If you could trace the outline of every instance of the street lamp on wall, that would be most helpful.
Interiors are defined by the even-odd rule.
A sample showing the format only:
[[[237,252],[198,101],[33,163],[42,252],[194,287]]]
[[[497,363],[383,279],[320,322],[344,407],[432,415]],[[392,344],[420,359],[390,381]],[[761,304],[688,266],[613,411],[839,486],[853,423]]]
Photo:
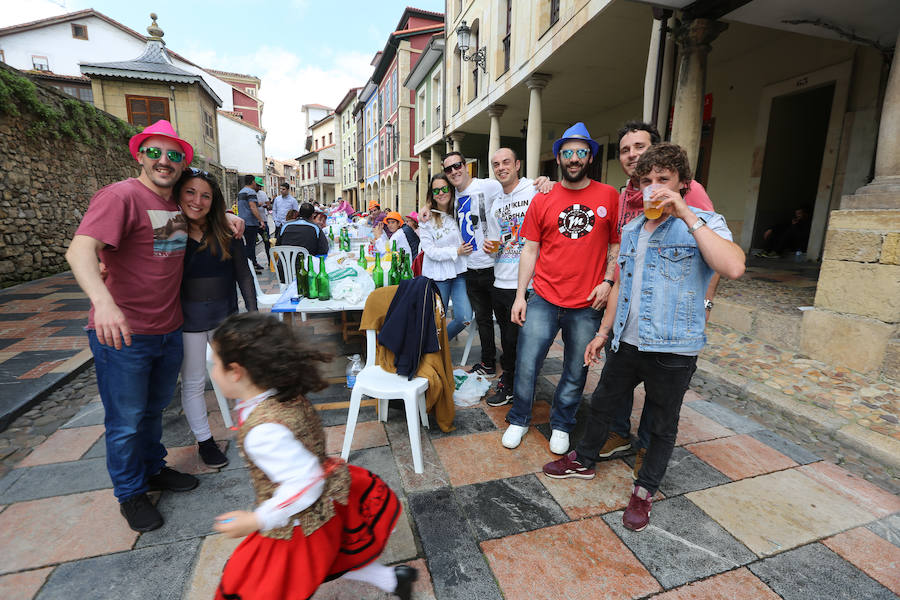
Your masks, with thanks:
[[[467,25],[464,19],[457,29],[457,43],[460,50],[460,55],[463,61],[472,61],[486,73],[486,47],[484,46],[467,56],[466,54],[470,47],[470,40],[471,28]]]

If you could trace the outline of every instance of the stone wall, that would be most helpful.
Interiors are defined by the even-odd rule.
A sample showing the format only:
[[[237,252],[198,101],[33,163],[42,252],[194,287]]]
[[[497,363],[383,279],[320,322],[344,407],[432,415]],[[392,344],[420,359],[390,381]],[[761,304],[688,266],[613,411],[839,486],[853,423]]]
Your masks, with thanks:
[[[64,254],[94,192],[107,184],[138,175],[138,164],[129,153],[127,143],[134,130],[119,120],[39,82],[24,79],[22,73],[0,63],[0,288],[68,270]]]

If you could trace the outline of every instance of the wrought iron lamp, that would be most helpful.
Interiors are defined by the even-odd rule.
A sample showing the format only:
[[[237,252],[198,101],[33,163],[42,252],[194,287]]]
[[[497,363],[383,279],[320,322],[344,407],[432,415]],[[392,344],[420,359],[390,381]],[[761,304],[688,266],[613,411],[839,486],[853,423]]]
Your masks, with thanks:
[[[486,73],[486,47],[482,47],[478,49],[472,54],[466,54],[470,47],[471,28],[466,23],[464,19],[457,29],[457,41],[461,56],[463,61],[472,61]]]

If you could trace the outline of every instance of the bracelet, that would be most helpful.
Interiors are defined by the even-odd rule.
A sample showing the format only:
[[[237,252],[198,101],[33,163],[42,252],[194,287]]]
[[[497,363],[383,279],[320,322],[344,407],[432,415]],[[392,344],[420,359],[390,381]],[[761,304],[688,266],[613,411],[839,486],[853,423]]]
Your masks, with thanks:
[[[615,282],[614,280],[610,279],[604,279],[603,282],[609,283],[610,287],[614,286]]]
[[[608,333],[603,333],[599,331],[595,334],[595,337],[599,337],[606,338],[608,339],[609,335]]]

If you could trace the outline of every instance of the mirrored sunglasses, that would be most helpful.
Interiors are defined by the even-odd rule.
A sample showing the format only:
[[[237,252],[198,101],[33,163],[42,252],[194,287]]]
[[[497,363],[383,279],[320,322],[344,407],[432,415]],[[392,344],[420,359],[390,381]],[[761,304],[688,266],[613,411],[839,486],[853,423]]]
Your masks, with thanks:
[[[572,149],[566,149],[561,151],[560,154],[564,159],[571,159],[573,155],[577,155],[578,158],[583,159],[587,157],[590,153],[590,150],[582,148],[576,150]]]
[[[431,191],[432,191],[433,196],[437,196],[440,194],[445,193],[449,193],[450,189],[449,186],[445,186],[433,188]]]
[[[141,147],[138,152],[144,153],[149,159],[156,160],[161,158],[163,151],[160,147]],[[176,163],[180,163],[184,158],[184,153],[176,150],[166,150],[166,155],[169,161]]]

